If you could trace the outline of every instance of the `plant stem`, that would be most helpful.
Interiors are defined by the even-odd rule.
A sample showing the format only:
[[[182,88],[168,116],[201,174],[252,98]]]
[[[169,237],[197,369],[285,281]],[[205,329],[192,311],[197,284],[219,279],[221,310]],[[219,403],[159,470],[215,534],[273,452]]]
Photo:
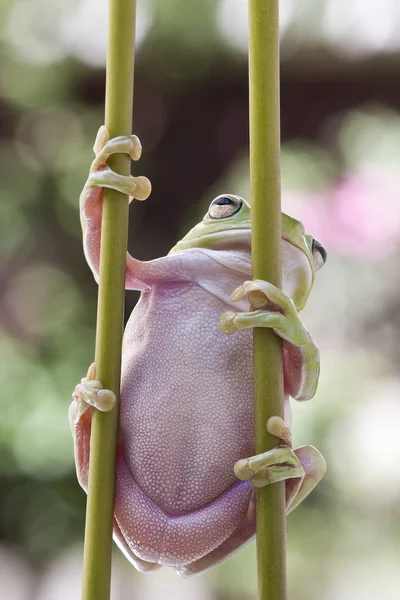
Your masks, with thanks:
[[[128,221],[128,197],[115,191],[106,189],[103,196],[100,267],[95,360],[96,364],[96,377],[101,380],[105,388],[113,390],[117,397],[117,405],[109,414],[93,409],[90,448],[90,457],[83,572],[82,600],[108,600],[110,595],[112,537],[115,478],[115,462],[118,419],[125,280]],[[131,134],[132,124],[134,45],[136,4],[135,0],[109,0],[109,22],[106,91],[105,123],[112,137]],[[124,175],[130,175],[130,156],[120,154],[111,157],[109,163],[113,170]]]
[[[281,288],[281,218],[280,195],[280,133],[279,110],[279,0],[249,0],[249,81],[250,103],[250,170],[252,213],[252,258],[254,279],[266,280]],[[285,532],[285,505],[284,500],[285,486],[283,481],[256,491],[258,600],[284,600],[286,595]],[[254,390],[255,412],[255,453],[261,453],[277,445],[279,441],[267,432],[266,423],[269,417],[275,415],[283,416],[283,375],[281,342],[271,329],[255,328],[254,333]]]

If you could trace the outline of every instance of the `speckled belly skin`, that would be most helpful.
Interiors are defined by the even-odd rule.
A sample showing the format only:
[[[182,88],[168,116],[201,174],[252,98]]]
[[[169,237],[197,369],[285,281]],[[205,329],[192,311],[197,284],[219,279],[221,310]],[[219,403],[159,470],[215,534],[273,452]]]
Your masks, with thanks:
[[[252,491],[251,484],[236,480],[233,467],[238,459],[253,454],[252,331],[246,331],[230,337],[220,332],[219,320],[228,305],[193,282],[164,284],[153,285],[151,291],[143,294],[128,323],[124,340],[120,416],[120,451],[118,456],[115,516],[121,532],[131,551],[144,560],[177,566],[198,560],[219,546],[234,533],[246,518]]]
[[[229,294],[251,276],[251,264],[248,252],[200,249],[192,249],[148,262],[131,260],[126,287],[142,290],[142,295],[128,322],[124,336],[114,518],[114,539],[122,551],[140,571],[150,571],[166,564],[185,576],[205,571],[222,561],[248,541],[255,533],[254,491],[250,481],[239,481],[233,472],[236,461],[254,454],[253,423],[252,330],[242,331],[228,337],[220,331],[220,318],[228,310],[249,310],[248,301],[231,302]],[[90,407],[74,424],[75,453],[78,477],[83,488],[87,489],[91,412]],[[286,401],[285,420],[290,425],[290,406]]]

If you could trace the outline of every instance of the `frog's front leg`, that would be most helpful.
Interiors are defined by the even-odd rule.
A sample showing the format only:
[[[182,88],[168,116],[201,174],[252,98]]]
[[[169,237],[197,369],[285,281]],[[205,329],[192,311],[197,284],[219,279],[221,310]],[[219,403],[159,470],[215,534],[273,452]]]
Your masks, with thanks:
[[[135,136],[121,136],[111,139],[107,128],[103,126],[99,129],[93,149],[95,153],[95,158],[91,166],[89,176],[80,197],[80,206],[85,256],[97,280],[99,271],[101,226],[102,216],[102,204],[103,188],[107,187],[128,195],[130,199],[145,200],[150,195],[151,185],[148,179],[142,176],[136,177],[119,175],[112,170],[106,162],[111,155],[119,153],[128,154],[132,160],[138,160],[141,155],[141,145],[139,139]],[[127,260],[127,276],[126,287],[138,289],[133,282],[134,278],[129,276],[129,267],[134,265],[134,260],[128,253]]]
[[[266,327],[271,328],[283,339],[285,392],[296,400],[307,400],[313,397],[317,387],[319,375],[319,352],[310,335],[299,316],[294,303],[291,299],[275,286],[268,282],[259,280],[245,282],[231,294],[231,301],[236,302],[247,298],[253,311],[246,313],[227,312],[223,315],[221,321],[221,328],[224,333],[230,334],[243,329],[257,327]]]

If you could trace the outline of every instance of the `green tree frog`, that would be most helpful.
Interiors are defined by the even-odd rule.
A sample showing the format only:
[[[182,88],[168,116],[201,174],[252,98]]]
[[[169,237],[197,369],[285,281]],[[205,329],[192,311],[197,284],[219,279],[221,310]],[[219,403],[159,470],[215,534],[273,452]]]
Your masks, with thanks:
[[[325,471],[325,461],[312,445],[291,449],[289,396],[297,400],[308,400],[315,394],[319,372],[319,352],[298,315],[310,292],[316,271],[325,261],[325,251],[317,241],[305,233],[301,222],[282,214],[283,292],[267,281],[251,281],[251,207],[243,198],[226,193],[213,200],[205,217],[164,257],[143,263],[127,254],[126,289],[141,290],[140,299],[130,317],[124,334],[114,516],[114,540],[128,558],[139,571],[152,571],[164,565],[173,567],[182,576],[200,573],[220,563],[252,538],[255,533],[255,487],[285,480],[287,512],[295,508],[320,480]],[[150,194],[150,184],[145,177],[123,177],[111,171],[106,162],[112,153],[126,153],[138,160],[141,150],[140,141],[134,136],[109,139],[107,128],[101,127],[94,146],[96,157],[81,197],[81,212],[85,254],[96,280],[98,276],[103,187],[109,187],[143,200]],[[283,341],[285,418],[272,417],[265,427],[283,442],[264,454],[254,456],[252,327],[270,327]],[[87,375],[75,389],[69,415],[73,434],[78,478],[83,488],[87,487],[89,447],[92,407],[109,411],[116,398],[97,381],[93,364]]]

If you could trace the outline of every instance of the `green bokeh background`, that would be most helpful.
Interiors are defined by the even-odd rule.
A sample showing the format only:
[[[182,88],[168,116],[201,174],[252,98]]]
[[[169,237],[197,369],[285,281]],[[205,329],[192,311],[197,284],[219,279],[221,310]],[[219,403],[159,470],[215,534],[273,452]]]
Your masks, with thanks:
[[[282,0],[282,160],[284,209],[302,221],[327,247],[330,260],[318,276],[303,318],[322,351],[322,372],[319,390],[313,402],[294,406],[294,444],[312,443],[322,451],[328,463],[328,475],[307,501],[288,518],[288,579],[290,600],[398,599],[398,574],[400,567],[400,441],[399,306],[400,174],[400,83],[400,8],[391,0],[379,3],[312,0]],[[93,140],[103,117],[107,2],[90,0],[3,0],[0,6],[0,244],[1,254],[0,373],[1,385],[0,454],[0,597],[22,600],[79,599],[85,496],[76,482],[67,413],[71,392],[93,358],[97,289],[83,255],[77,202],[91,161]],[[139,0],[134,127],[145,149],[136,172],[150,177],[154,189],[149,201],[131,208],[130,251],[136,258],[150,259],[164,254],[200,218],[215,195],[228,191],[248,197],[248,127],[245,0]],[[204,576],[186,582],[165,569],[150,577],[141,576],[115,551],[112,599],[184,598],[241,600],[255,597],[255,553],[254,542],[223,565]],[[127,294],[127,314],[131,312],[138,295]]]

